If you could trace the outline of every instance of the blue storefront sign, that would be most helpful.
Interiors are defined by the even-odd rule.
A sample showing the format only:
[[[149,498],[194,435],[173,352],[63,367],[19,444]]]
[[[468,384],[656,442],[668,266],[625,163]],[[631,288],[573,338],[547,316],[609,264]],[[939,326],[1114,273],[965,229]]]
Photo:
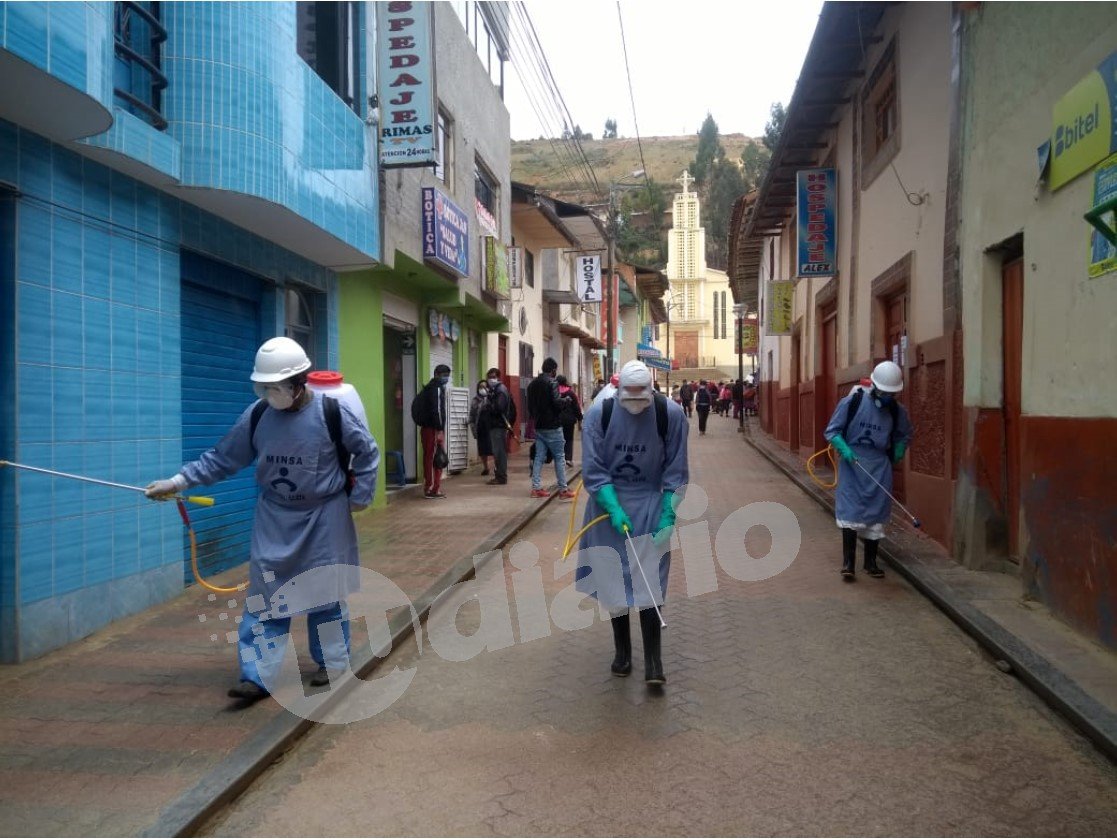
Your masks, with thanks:
[[[797,172],[797,277],[831,276],[836,273],[837,220],[836,215],[836,169],[810,169]]]
[[[651,358],[642,359],[649,368],[668,371],[672,370],[671,360],[663,358]]]
[[[437,189],[427,187],[422,190],[422,228],[424,260],[449,269],[462,276],[469,275],[469,221],[465,213]]]
[[[637,358],[645,360],[649,358],[658,358],[662,357],[662,352],[655,347],[645,343],[638,343],[636,348],[637,354]]]

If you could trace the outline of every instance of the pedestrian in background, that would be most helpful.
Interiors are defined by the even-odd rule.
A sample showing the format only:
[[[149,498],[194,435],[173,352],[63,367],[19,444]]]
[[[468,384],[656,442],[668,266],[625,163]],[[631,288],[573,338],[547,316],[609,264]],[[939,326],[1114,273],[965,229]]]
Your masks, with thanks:
[[[573,448],[575,427],[581,424],[583,415],[577,395],[564,375],[558,375],[556,380],[558,384],[559,394],[566,401],[560,413],[560,422],[562,427],[564,438],[565,464],[567,468],[573,468]]]
[[[507,466],[508,436],[513,434],[517,416],[515,404],[508,390],[501,380],[499,369],[494,367],[487,372],[486,377],[488,396],[485,415],[489,429],[490,445],[494,461],[494,477],[487,483],[491,485],[505,485],[508,481]]]
[[[684,411],[688,419],[692,417],[694,393],[695,388],[688,381],[684,379],[679,392],[680,400]]]
[[[734,380],[731,389],[733,408],[733,418],[738,419],[743,409],[743,399],[744,385],[742,380]]]
[[[492,449],[489,431],[489,420],[485,406],[488,395],[487,383],[483,379],[477,383],[476,392],[471,403],[469,417],[469,425],[471,433],[477,443],[477,451],[483,467],[481,475],[486,476],[490,474],[489,461],[492,456]]]
[[[582,437],[583,478],[588,497],[584,518],[584,525],[604,514],[610,519],[586,530],[580,542],[580,564],[575,575],[577,591],[592,595],[611,616],[615,650],[611,673],[624,677],[632,671],[629,610],[638,609],[645,661],[645,682],[653,686],[666,682],[661,657],[661,626],[654,607],[665,601],[671,552],[660,553],[660,546],[670,539],[675,522],[674,493],[689,481],[687,443],[689,427],[681,408],[653,392],[650,370],[640,361],[629,361],[621,371],[619,392],[611,402],[593,406],[584,417]],[[643,573],[632,565],[626,532],[642,547],[639,559]],[[605,552],[591,550],[600,546],[613,549]]]
[[[553,457],[560,498],[566,500],[573,499],[574,495],[567,485],[565,470],[565,442],[562,428],[561,415],[565,405],[572,397],[561,397],[557,380],[557,362],[552,357],[543,361],[542,371],[527,387],[528,412],[535,429],[535,455],[532,461],[531,497],[549,497],[549,493],[542,488],[542,469],[547,452]]]
[[[701,380],[696,390],[695,401],[695,405],[698,415],[700,436],[706,435],[706,428],[712,402],[709,389],[705,380]]]
[[[290,631],[291,614],[272,616],[282,610],[272,598],[280,588],[303,572],[327,567],[336,573],[326,588],[332,600],[306,612],[311,655],[318,668],[310,683],[321,687],[348,668],[349,626],[344,597],[359,588],[357,539],[351,513],[368,507],[375,490],[379,459],[378,446],[363,422],[345,402],[313,393],[306,385],[311,362],[298,342],[279,336],[266,341],[257,352],[251,377],[258,400],[244,411],[218,444],[169,479],[154,481],[145,488],[147,497],[161,499],[199,485],[211,485],[235,474],[255,461],[258,490],[249,556],[249,585],[238,633],[240,683],[227,694],[249,704],[269,695],[268,683],[275,684],[286,645],[275,642]],[[320,633],[330,623],[340,623],[341,633]],[[339,440],[331,433],[329,417],[334,410]]]
[[[441,499],[446,497],[441,490],[442,469],[435,466],[435,456],[439,447],[445,445],[445,430],[447,414],[446,389],[450,379],[451,368],[444,364],[438,364],[435,369],[432,378],[414,398],[411,409],[413,421],[419,426],[423,453],[424,497],[428,499]]]
[[[721,408],[721,414],[727,418],[731,417],[729,408],[732,398],[732,392],[728,383],[722,385],[719,395],[719,401]]]
[[[912,428],[906,409],[898,402],[897,395],[903,388],[902,370],[894,362],[885,361],[877,364],[871,375],[871,390],[855,388],[839,402],[824,432],[824,436],[839,453],[838,484],[835,503],[836,522],[842,533],[843,560],[840,575],[847,583],[855,580],[856,541],[859,535],[864,542],[864,569],[869,576],[879,578],[885,576],[877,563],[879,541],[883,536],[883,527],[891,518],[891,498],[881,488],[892,491],[892,466],[903,458],[912,436]]]

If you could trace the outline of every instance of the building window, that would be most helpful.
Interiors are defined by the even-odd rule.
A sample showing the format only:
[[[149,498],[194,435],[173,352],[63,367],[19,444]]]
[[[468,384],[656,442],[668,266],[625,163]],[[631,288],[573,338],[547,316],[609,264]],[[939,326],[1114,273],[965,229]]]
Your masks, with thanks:
[[[525,248],[524,251],[524,266],[525,278],[526,284],[533,289],[535,286],[534,261],[534,257],[533,253]]]
[[[899,149],[900,116],[895,43],[894,39],[879,60],[863,90],[861,101],[862,125],[861,149],[863,169],[862,186],[867,186],[893,158]]]
[[[508,59],[507,28],[506,21],[501,21],[493,7],[500,5],[470,1],[468,2],[453,2],[452,6],[464,25],[468,36],[493,84],[498,88],[503,100],[504,88],[504,64]]]
[[[114,7],[114,92],[117,103],[127,111],[141,118],[159,130],[167,128],[167,122],[162,113],[162,92],[167,86],[167,79],[161,69],[162,45],[168,36],[161,22],[158,2],[115,2]]]
[[[314,313],[310,296],[300,289],[288,288],[285,292],[285,336],[296,341],[311,355],[314,351],[316,346],[315,342],[316,338]]]
[[[499,232],[498,214],[499,206],[499,186],[496,179],[478,158],[475,162],[475,195],[478,214],[483,217],[481,221],[482,227],[491,227],[494,234]]]
[[[436,140],[435,176],[452,188],[453,174],[453,134],[452,130],[453,124],[449,116],[443,108],[439,107]]]
[[[353,110],[360,113],[360,58],[359,39],[361,30],[359,14],[360,2],[296,2],[296,33],[298,54],[335,93]]]

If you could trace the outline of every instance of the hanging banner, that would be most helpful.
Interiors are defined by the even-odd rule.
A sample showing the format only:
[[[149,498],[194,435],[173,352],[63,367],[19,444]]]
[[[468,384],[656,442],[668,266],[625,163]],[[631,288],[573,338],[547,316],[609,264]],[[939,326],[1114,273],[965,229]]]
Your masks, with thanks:
[[[424,260],[447,268],[463,277],[469,275],[469,221],[464,212],[438,190],[430,187],[422,189],[422,228]]]
[[[1117,152],[1117,52],[1113,52],[1093,71],[1080,81],[1055,103],[1053,110],[1053,127],[1049,185],[1051,190],[1058,189],[1109,155]]]
[[[602,364],[602,360],[600,354],[594,353],[592,357],[593,376],[594,382],[596,382],[603,379]]]
[[[766,307],[766,335],[791,335],[793,316],[794,281],[768,281],[765,299]]]
[[[524,247],[506,247],[509,282],[510,289],[519,289],[523,287],[524,279]]]
[[[379,159],[381,168],[419,166],[433,166],[436,160],[437,115],[432,44],[432,21],[431,4],[415,2],[375,2],[376,26],[377,97],[379,111]]]
[[[1088,275],[1092,279],[1117,270],[1117,247],[1106,239],[1098,229],[1090,227]],[[1094,180],[1093,206],[1097,207],[1117,198],[1117,153],[1104,161],[1095,169]],[[1110,218],[1115,216],[1111,213]]]
[[[750,317],[744,321],[742,333],[740,337],[741,345],[740,352],[747,355],[755,355],[758,351],[758,326],[755,320]]]
[[[493,236],[485,236],[484,241],[484,249],[485,263],[484,268],[485,290],[497,298],[505,300],[510,299],[510,289],[506,247],[500,240]]]
[[[836,258],[837,236],[836,213],[837,194],[836,187],[836,169],[810,169],[797,172],[797,277],[830,276],[836,273]]]
[[[600,303],[602,299],[601,270],[599,254],[575,257],[575,269],[578,299],[582,303]]]

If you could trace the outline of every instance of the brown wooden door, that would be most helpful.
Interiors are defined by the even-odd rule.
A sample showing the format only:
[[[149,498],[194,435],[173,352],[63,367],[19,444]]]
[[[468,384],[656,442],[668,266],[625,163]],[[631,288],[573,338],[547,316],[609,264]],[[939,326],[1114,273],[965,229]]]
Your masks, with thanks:
[[[1023,289],[1023,263],[1021,258],[1004,265],[1002,269],[1003,361],[1003,391],[1006,456],[1006,502],[1009,532],[1008,545],[1010,557],[1019,562],[1020,548],[1021,454]]]
[[[789,410],[790,419],[789,442],[791,450],[796,451],[800,445],[800,401],[799,396],[800,372],[800,339],[799,335],[793,335],[791,341],[790,377],[791,391]]]
[[[837,326],[836,307],[830,307],[824,312],[820,332],[820,366],[816,396],[816,401],[819,406],[816,428],[816,449],[826,448],[826,442],[822,434],[836,406],[836,361],[837,355],[836,338]]]
[[[905,291],[886,301],[885,333],[886,337],[886,358],[893,361],[906,371],[906,362],[904,344],[907,334],[907,295]],[[893,468],[893,495],[900,500],[906,500],[904,470],[906,459]],[[902,393],[898,395],[900,403],[907,404],[906,396]]]
[[[674,356],[680,368],[699,368],[698,348],[699,349],[698,332],[676,332],[675,337],[675,347]]]

